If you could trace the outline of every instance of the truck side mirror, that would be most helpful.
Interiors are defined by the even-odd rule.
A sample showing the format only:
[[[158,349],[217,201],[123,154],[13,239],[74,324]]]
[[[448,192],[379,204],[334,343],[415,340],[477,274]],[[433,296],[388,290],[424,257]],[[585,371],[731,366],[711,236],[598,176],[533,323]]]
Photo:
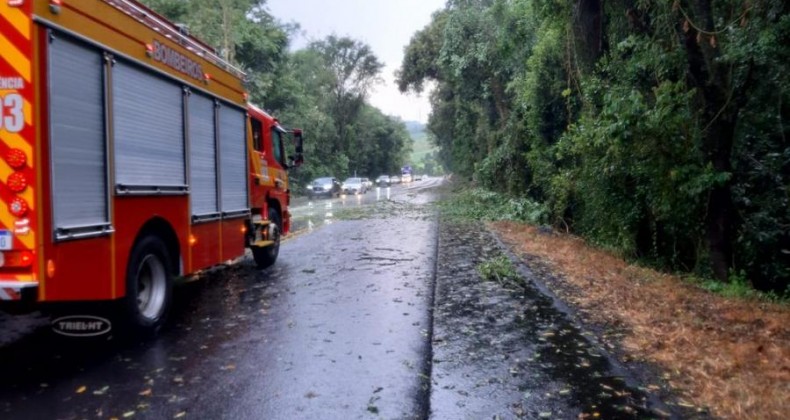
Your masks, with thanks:
[[[293,137],[295,145],[295,156],[288,156],[291,161],[289,166],[292,168],[298,167],[302,165],[304,161],[303,152],[303,135],[301,129],[293,129]]]

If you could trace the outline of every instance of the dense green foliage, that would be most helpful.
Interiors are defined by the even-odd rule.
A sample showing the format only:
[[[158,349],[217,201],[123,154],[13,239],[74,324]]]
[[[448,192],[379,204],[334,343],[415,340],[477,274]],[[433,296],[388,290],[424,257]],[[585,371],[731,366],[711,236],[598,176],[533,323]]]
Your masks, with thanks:
[[[397,77],[401,90],[421,91],[428,81],[435,83],[428,128],[439,149],[440,162],[448,170],[516,198],[538,202],[548,222],[583,235],[598,244],[668,269],[688,271],[720,280],[747,280],[757,287],[784,292],[790,278],[790,146],[787,123],[790,105],[790,4],[782,0],[749,1],[745,0],[578,0],[449,0],[445,8],[434,15],[431,23],[412,37]]]
[[[509,257],[505,255],[499,255],[477,265],[476,268],[481,277],[486,281],[493,281],[505,286],[518,286],[523,282]]]
[[[291,173],[292,189],[300,191],[310,179],[325,176],[345,177],[356,174],[373,178],[381,174],[397,173],[400,166],[408,161],[411,145],[411,139],[402,121],[386,115],[367,103],[369,89],[378,81],[382,65],[366,44],[346,37],[331,36],[312,43],[302,50],[290,52],[288,48],[297,27],[279,21],[268,12],[265,0],[143,0],[145,4],[171,20],[187,26],[191,33],[213,46],[220,55],[242,68],[247,74],[246,82],[253,102],[270,112],[286,125],[302,128],[305,134],[305,165]]]
[[[507,194],[480,188],[470,188],[463,186],[452,191],[448,198],[437,203],[443,217],[449,220],[466,221],[472,220],[481,221],[489,221],[506,220],[542,224],[545,220],[546,212],[541,205],[526,197],[514,197]]]

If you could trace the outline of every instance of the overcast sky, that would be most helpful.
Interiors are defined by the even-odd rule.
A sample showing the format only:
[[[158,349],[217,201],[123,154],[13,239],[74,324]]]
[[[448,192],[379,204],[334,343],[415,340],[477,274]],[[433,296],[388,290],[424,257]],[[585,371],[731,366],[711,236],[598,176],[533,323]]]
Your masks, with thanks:
[[[301,38],[294,40],[292,48],[304,47],[309,41],[322,39],[331,34],[350,37],[370,45],[374,53],[385,65],[381,75],[384,81],[371,95],[370,102],[386,114],[399,116],[403,119],[426,122],[430,109],[426,93],[421,96],[400,94],[394,82],[394,72],[401,64],[404,49],[415,32],[425,27],[430,21],[432,13],[444,6],[445,0],[267,0],[268,9],[275,17],[284,22],[298,22],[304,34]]]

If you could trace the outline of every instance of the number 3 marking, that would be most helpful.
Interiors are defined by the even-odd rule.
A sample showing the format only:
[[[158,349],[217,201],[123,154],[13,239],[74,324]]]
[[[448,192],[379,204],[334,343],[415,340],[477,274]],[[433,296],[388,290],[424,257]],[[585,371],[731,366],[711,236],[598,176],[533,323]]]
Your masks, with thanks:
[[[21,131],[24,125],[23,100],[19,94],[13,93],[5,96],[2,100],[0,104],[4,108],[2,113],[0,113],[0,129],[4,128],[8,131],[14,133]]]

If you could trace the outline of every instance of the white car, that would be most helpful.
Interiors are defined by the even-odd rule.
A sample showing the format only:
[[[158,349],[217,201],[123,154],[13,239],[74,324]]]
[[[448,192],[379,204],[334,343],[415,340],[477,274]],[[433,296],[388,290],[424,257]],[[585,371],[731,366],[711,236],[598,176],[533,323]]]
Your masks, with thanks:
[[[363,194],[367,192],[367,187],[363,183],[362,178],[352,177],[345,180],[342,185],[342,192],[346,194]]]
[[[363,177],[362,180],[363,185],[365,186],[366,190],[370,190],[373,186],[373,182],[368,178]]]

